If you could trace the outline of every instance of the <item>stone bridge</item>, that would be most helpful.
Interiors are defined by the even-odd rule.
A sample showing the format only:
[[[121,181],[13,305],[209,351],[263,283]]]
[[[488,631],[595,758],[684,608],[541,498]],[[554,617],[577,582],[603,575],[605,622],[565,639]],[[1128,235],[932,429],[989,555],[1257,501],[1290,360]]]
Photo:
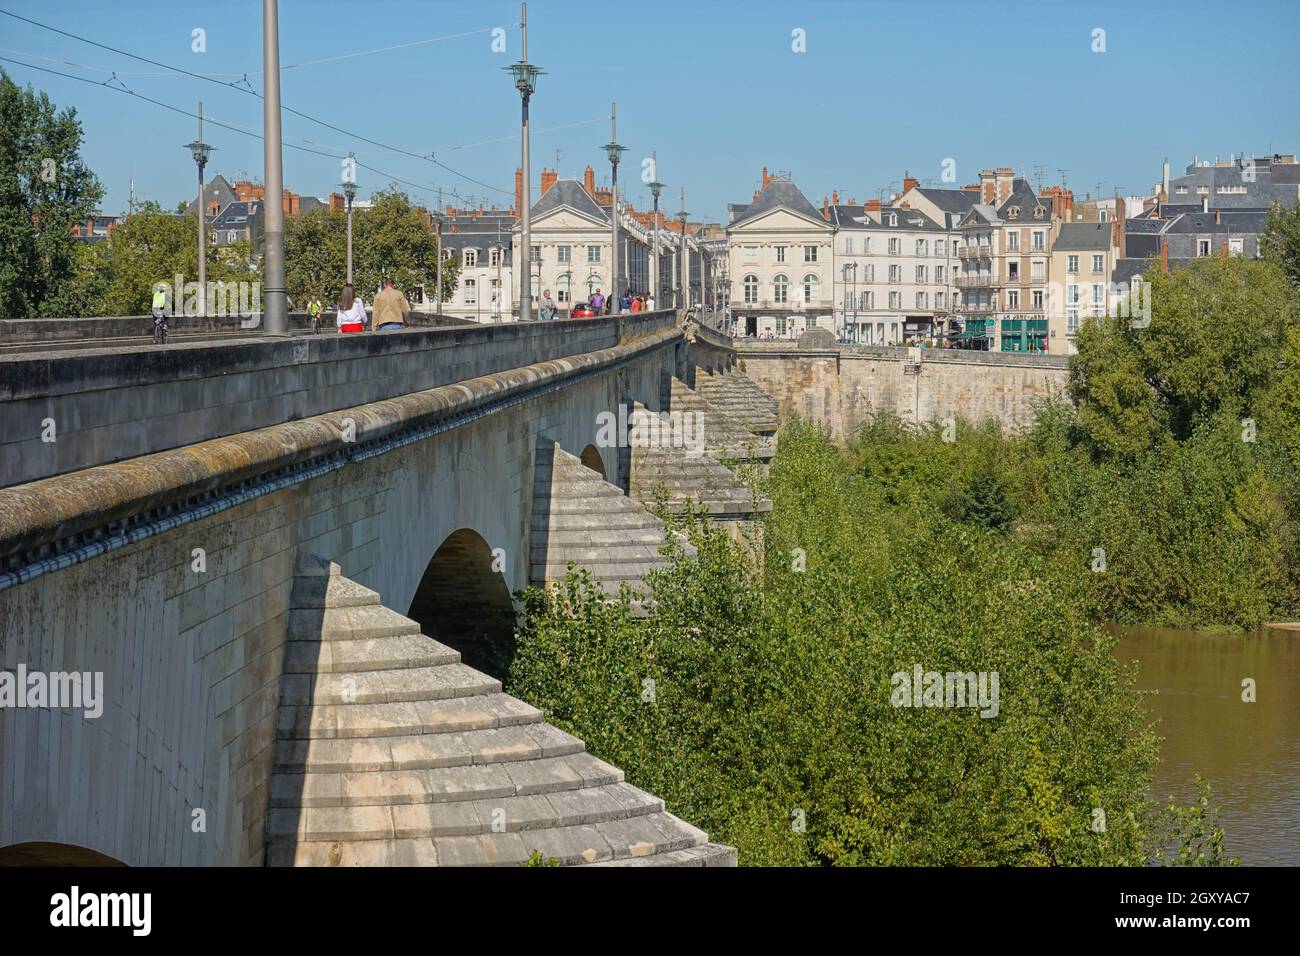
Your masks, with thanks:
[[[384,334],[255,337],[235,329],[197,330],[160,349],[121,337],[141,330],[95,320],[58,326],[59,348],[19,328],[0,332],[0,861],[89,860],[161,865],[520,864],[535,851],[566,864],[734,864],[735,852],[675,816],[527,704],[502,693],[501,679],[513,655],[514,591],[556,581],[571,563],[590,568],[606,588],[641,588],[670,532],[646,503],[664,490],[670,511],[698,504],[727,526],[743,528],[765,509],[733,469],[738,462],[763,467],[773,450],[777,405],[726,361],[727,344],[689,337],[671,312],[596,320],[422,328]],[[703,447],[629,442],[639,414],[700,412]]]

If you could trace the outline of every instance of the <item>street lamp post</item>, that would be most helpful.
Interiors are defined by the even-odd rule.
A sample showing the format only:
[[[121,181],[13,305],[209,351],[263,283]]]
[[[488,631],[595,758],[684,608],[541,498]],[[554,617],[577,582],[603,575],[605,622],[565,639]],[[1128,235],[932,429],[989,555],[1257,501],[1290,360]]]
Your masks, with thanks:
[[[519,213],[521,221],[521,239],[524,267],[524,280],[531,279],[528,264],[531,260],[530,216],[531,196],[530,165],[529,100],[536,87],[536,78],[544,72],[537,67],[527,62],[527,36],[526,3],[521,3],[522,48],[520,61],[505,68],[512,73],[516,87],[521,94],[521,152],[522,198]],[[525,281],[521,281],[519,321],[531,320],[531,288],[526,287]]]
[[[443,217],[441,199],[440,197],[438,207],[435,217],[435,231],[437,250],[436,279],[436,292],[437,314],[441,318],[443,302],[443,267],[444,253],[442,241],[442,229]]]
[[[353,284],[353,204],[358,191],[353,154],[349,152],[347,160],[344,165],[344,180],[341,185],[344,193],[346,205],[346,281],[349,285]]]
[[[196,164],[198,173],[198,196],[197,201],[198,223],[198,316],[206,318],[206,222],[204,188],[204,171],[213,147],[203,142],[203,107],[200,101],[197,113],[198,127],[196,140],[187,145]],[[178,296],[182,290],[175,290],[174,298]]]
[[[611,164],[612,173],[611,182],[611,270],[611,295],[617,302],[621,297],[622,284],[619,273],[622,258],[619,248],[619,210],[617,180],[617,171],[621,155],[627,149],[617,143],[616,122],[616,104],[611,103],[611,141],[604,148]]]
[[[264,283],[266,330],[270,335],[287,335],[289,331],[284,252],[284,201],[278,27],[278,0],[263,0],[264,164],[265,199],[264,242]]]
[[[678,284],[678,306],[684,310],[689,309],[689,280],[687,276],[687,270],[689,266],[689,253],[686,235],[687,213],[684,206],[684,188],[681,188],[681,208],[678,214],[681,226],[681,265],[679,269]]]
[[[652,151],[652,164],[654,175],[654,179],[649,185],[653,198],[653,207],[654,235],[653,244],[652,295],[656,301],[656,306],[660,305],[662,286],[660,275],[659,203],[661,192],[664,184],[657,179],[657,153]]]

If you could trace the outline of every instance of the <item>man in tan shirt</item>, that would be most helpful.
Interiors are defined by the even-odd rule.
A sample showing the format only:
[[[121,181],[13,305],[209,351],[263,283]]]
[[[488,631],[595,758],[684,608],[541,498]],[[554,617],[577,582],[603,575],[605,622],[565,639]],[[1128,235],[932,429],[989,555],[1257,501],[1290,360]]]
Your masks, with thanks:
[[[405,325],[410,311],[410,306],[404,295],[396,290],[392,278],[387,278],[384,282],[384,288],[375,298],[372,307],[372,331],[393,331],[402,329]]]

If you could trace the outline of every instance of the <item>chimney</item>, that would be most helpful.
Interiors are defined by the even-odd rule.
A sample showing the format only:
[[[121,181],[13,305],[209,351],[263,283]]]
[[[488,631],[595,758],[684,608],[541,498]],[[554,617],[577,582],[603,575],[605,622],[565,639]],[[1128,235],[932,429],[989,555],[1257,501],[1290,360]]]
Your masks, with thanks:
[[[1167,158],[1163,163],[1162,172],[1162,193],[1161,197],[1163,201],[1168,201],[1169,191],[1170,167]]]
[[[833,190],[832,194],[831,203],[836,206],[840,205],[839,204],[838,194],[837,190]]]
[[[828,200],[823,196],[823,201],[822,212],[823,218],[829,221],[830,217],[830,213]]]
[[[517,167],[515,171],[515,209],[519,211],[519,215],[522,215],[523,197],[523,180],[521,167]]]
[[[558,178],[558,171],[554,170],[548,170],[543,168],[541,179],[541,194],[545,194],[550,187],[554,185]]]
[[[980,203],[988,205],[992,205],[996,203],[996,173],[992,170],[980,170],[979,177]]]
[[[881,199],[874,199],[872,200],[868,200],[864,205],[864,212],[875,212],[879,213],[881,209]]]
[[[1215,225],[1221,225],[1221,212],[1220,208],[1216,207],[1215,212]]]
[[[1201,209],[1202,213],[1208,213],[1208,195],[1202,196]]]
[[[1169,256],[1168,239],[1161,239],[1161,267],[1162,271],[1167,272],[1169,271]]]
[[[767,167],[765,165],[762,170],[762,184],[761,189],[766,187],[771,180]]]
[[[912,189],[919,187],[919,180],[909,176],[905,173],[903,181],[903,193],[905,194]]]
[[[595,199],[595,185],[594,172],[591,166],[587,165],[584,171],[584,177],[583,181],[585,190]]]
[[[996,199],[996,203],[1001,203],[1011,195],[1014,178],[1014,171],[1012,167],[999,167],[996,171],[997,194]]]

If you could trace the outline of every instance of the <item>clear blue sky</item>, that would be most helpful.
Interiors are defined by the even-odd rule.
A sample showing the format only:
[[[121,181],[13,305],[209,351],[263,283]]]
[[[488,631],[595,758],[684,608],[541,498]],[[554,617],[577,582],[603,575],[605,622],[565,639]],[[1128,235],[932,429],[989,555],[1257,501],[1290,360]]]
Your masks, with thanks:
[[[1158,177],[1165,156],[1178,173],[1195,155],[1300,151],[1296,64],[1300,61],[1300,2],[1255,0],[1249,3],[1137,0],[958,2],[743,2],[739,0],[534,0],[529,5],[529,59],[545,69],[533,101],[533,169],[558,164],[562,176],[579,176],[588,162],[606,179],[609,102],[618,101],[625,195],[645,206],[649,193],[639,182],[640,160],[656,149],[672,212],[681,186],[692,214],[722,220],[727,201],[749,200],[763,166],[788,171],[813,202],[835,189],[860,201],[897,186],[905,171],[938,181],[944,159],[955,159],[958,184],[975,181],[979,168],[1003,165],[1058,183],[1061,168],[1074,191],[1145,191]],[[420,202],[433,204],[432,186],[508,205],[518,158],[519,97],[502,67],[519,56],[518,2],[422,0],[281,0],[282,65],[474,31],[468,36],[283,71],[283,103],[360,135],[437,159],[499,192],[412,157],[378,149],[290,114],[284,117],[285,139],[339,155],[353,148],[360,162],[431,188],[404,187]],[[193,72],[243,74],[261,91],[261,3],[256,0],[115,0],[0,0],[0,8]],[[193,166],[182,146],[194,138],[195,121],[118,93],[0,62],[16,81],[46,90],[58,104],[76,106],[86,129],[85,157],[106,185],[105,211],[123,210],[132,176],[138,195],[171,207],[192,195]],[[260,130],[262,104],[254,97],[182,75],[151,75],[157,68],[0,16],[0,55],[103,82],[114,69],[129,89],[190,111],[201,98],[208,116]],[[325,196],[341,178],[338,160],[285,150],[285,185],[299,193]],[[206,138],[218,147],[208,173],[262,175],[261,142],[211,127]],[[507,52],[493,53],[493,27],[506,27]],[[384,183],[364,168],[358,174],[363,194]],[[206,30],[206,53],[191,51],[194,28]],[[794,29],[805,31],[806,53],[792,52]],[[1092,52],[1096,28],[1105,29],[1105,53]]]

